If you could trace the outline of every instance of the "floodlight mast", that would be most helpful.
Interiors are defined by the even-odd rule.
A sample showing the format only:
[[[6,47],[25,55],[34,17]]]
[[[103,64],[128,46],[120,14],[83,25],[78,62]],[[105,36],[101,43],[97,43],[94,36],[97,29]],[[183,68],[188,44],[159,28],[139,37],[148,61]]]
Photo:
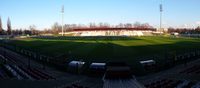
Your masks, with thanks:
[[[161,0],[160,7],[160,29],[163,33],[164,30],[162,28],[162,17],[163,11],[162,0]]]
[[[61,12],[62,16],[62,36],[64,36],[64,6],[63,4]]]

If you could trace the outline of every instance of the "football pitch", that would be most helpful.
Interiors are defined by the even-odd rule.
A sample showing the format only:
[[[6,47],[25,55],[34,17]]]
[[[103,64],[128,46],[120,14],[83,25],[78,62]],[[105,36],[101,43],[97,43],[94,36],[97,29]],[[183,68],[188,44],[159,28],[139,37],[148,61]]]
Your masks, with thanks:
[[[104,37],[99,39],[94,37],[85,37],[78,37],[72,38],[64,37],[60,39],[59,37],[51,38],[50,39],[46,38],[32,38],[16,39],[10,42],[10,44],[22,48],[45,55],[51,57],[57,57],[54,59],[58,60],[56,59],[64,60],[63,64],[64,63],[74,60],[80,60],[84,61],[88,64],[92,63],[93,62],[107,62],[114,61],[125,62],[129,65],[130,65],[133,70],[134,68],[136,72],[141,72],[141,65],[138,61],[144,60],[148,60],[152,59],[155,60],[159,67],[165,67],[166,64],[168,60],[167,60],[166,56],[172,56],[171,60],[172,58],[173,60],[173,56],[178,55],[183,55],[183,54],[194,50],[195,49],[200,49],[200,39],[196,38],[191,38],[181,37],[179,38],[173,37],[153,36],[151,37],[128,37],[124,39],[122,38],[123,39],[113,38],[115,39]]]
[[[16,40],[11,43],[25,48],[32,49],[33,49],[42,54],[49,56],[57,56],[61,55],[66,54],[75,59],[80,59],[88,61],[89,60],[101,60],[105,61],[104,60],[108,61],[113,60],[127,61],[137,58],[145,56],[160,55],[161,55],[166,52],[180,52],[180,53],[185,50],[199,48],[200,46],[200,39],[194,38],[183,38],[163,37],[158,37],[154,36],[156,37],[132,37],[128,39],[124,40],[120,39],[121,40],[113,39],[99,39],[101,40],[95,39],[67,39],[63,40],[55,39],[45,39],[31,38]]]

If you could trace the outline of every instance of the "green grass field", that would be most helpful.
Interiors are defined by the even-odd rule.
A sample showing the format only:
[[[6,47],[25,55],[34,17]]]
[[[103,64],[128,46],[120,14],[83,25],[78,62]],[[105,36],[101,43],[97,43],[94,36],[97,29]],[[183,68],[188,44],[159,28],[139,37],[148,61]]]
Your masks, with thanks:
[[[163,57],[168,53],[183,53],[188,50],[193,49],[199,49],[200,45],[200,39],[196,38],[182,38],[166,37],[154,36],[152,37],[132,37],[124,40],[122,39],[91,39],[86,39],[82,38],[80,39],[68,39],[64,40],[50,39],[26,38],[28,39],[18,39],[11,42],[11,43],[16,45],[27,49],[36,51],[42,54],[49,56],[54,57],[66,54],[69,57],[59,57],[62,58],[71,58],[68,60],[82,60],[90,63],[93,62],[98,62],[117,61],[123,61],[127,63],[132,67],[138,71],[141,66],[139,65],[139,61],[142,60],[146,60],[151,59],[147,57],[157,56],[155,57],[162,57],[160,58],[156,58],[155,61],[161,65],[166,62]]]
[[[164,54],[162,53],[167,52],[180,51],[192,48],[196,48],[200,47],[200,39],[190,38],[180,38],[160,37],[134,37],[128,40],[106,40],[108,39],[102,40],[82,40],[84,39],[78,40],[63,40],[43,39],[34,39],[32,38],[17,40],[11,43],[17,44],[15,45],[19,46],[36,50],[43,54],[50,56],[58,56],[64,54],[71,53],[70,56],[72,57],[81,59],[86,60],[92,59],[93,60],[120,60],[124,61],[123,60],[127,61],[127,59],[132,61],[132,59],[143,56],[149,56],[158,54],[159,55]]]

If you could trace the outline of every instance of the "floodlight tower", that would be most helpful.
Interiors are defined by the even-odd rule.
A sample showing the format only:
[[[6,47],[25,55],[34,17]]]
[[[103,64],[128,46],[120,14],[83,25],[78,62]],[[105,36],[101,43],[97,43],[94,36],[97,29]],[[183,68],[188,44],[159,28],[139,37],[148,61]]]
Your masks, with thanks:
[[[160,7],[160,31],[164,32],[162,31],[164,31],[162,28],[162,19],[163,9],[162,0],[161,0]]]
[[[62,36],[64,36],[64,5],[63,5],[61,10],[62,18]]]

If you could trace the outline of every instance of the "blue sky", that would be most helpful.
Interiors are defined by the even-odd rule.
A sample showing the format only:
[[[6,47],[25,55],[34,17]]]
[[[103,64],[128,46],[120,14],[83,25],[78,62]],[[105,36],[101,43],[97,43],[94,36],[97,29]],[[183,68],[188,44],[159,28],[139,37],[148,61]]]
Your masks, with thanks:
[[[137,21],[143,23],[148,23],[156,27],[159,25],[159,6],[160,0],[0,0],[0,15],[2,19],[4,29],[6,29],[6,25],[8,17],[10,17],[13,28],[26,28],[30,25],[36,25],[37,29],[50,28],[52,24],[56,22],[61,23],[61,6],[65,4],[65,18],[64,20],[66,24],[72,24],[74,23],[79,24],[79,23],[83,24],[87,24],[91,22],[106,22],[111,24],[126,23],[133,23]],[[200,0],[163,0],[163,4],[164,12],[163,18],[165,27],[170,27],[168,26],[177,27],[188,26],[190,27],[197,26],[197,23],[200,23],[200,5],[199,7]]]

